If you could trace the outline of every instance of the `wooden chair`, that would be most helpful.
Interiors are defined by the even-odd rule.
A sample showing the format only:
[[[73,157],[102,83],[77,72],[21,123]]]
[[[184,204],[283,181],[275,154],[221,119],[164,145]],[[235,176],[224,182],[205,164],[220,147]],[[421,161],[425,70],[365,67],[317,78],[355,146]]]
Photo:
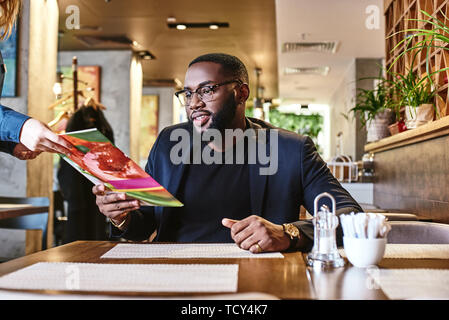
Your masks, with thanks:
[[[0,219],[0,228],[12,229],[41,230],[42,232],[42,244],[41,248],[46,250],[47,229],[48,217],[48,213],[41,213],[39,214],[32,214],[13,218],[5,219]],[[36,206],[49,206],[49,199],[45,197],[31,197],[27,198],[23,197],[0,197],[0,203],[23,204],[30,204]]]
[[[391,230],[388,234],[387,243],[407,244],[449,244],[449,224],[436,223],[432,222],[412,221],[394,221],[390,222]]]

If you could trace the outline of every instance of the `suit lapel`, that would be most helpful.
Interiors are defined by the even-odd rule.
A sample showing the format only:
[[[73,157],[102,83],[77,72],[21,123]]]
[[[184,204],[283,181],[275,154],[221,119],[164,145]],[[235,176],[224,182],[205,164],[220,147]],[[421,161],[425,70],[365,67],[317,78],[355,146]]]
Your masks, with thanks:
[[[193,149],[192,145],[191,143],[189,153],[184,155],[182,162],[178,165],[174,165],[170,163],[170,175],[167,181],[166,187],[167,191],[175,197],[179,189],[181,181],[185,173],[186,168],[186,164],[189,156]],[[160,207],[159,211],[162,215],[160,220],[164,219],[164,216],[170,211],[171,207]]]

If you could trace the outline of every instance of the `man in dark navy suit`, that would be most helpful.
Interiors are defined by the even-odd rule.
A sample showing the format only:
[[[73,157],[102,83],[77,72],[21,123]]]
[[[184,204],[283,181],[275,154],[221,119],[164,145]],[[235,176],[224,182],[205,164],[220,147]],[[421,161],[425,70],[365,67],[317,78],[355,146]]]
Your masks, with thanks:
[[[225,54],[205,54],[190,62],[185,78],[185,88],[175,94],[185,107],[189,121],[165,128],[159,135],[150,153],[146,169],[149,174],[185,205],[179,208],[163,207],[140,207],[138,202],[118,193],[106,194],[105,185],[98,185],[93,188],[100,210],[112,223],[112,237],[119,237],[138,241],[148,239],[153,232],[157,230],[156,241],[177,242],[235,242],[242,248],[254,252],[296,250],[309,251],[313,243],[313,226],[310,221],[299,221],[299,213],[301,204],[312,214],[315,196],[327,191],[336,199],[338,214],[363,211],[357,203],[331,174],[325,163],[319,156],[311,139],[273,126],[261,120],[245,117],[245,105],[249,95],[248,76],[246,68],[238,58]],[[254,160],[254,144],[269,154],[268,163],[258,151]],[[195,147],[196,136],[210,138],[202,140]],[[338,243],[341,243],[341,228],[338,233]],[[244,134],[231,136],[236,131]],[[181,143],[178,137],[187,137]]]

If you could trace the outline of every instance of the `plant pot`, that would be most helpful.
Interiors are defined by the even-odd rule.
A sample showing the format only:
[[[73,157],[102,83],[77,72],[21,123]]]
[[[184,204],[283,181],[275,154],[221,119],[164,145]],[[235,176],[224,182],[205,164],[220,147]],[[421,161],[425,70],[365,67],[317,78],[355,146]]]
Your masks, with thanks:
[[[398,121],[390,125],[388,128],[391,135],[394,135],[407,130],[407,128],[404,121],[400,120],[402,121]]]
[[[371,142],[379,140],[384,138],[390,136],[390,133],[388,127],[392,122],[394,114],[391,110],[386,110],[377,114],[373,120],[367,122],[366,126],[367,132],[367,142]]]
[[[405,111],[405,122],[408,129],[412,129],[425,124],[432,121],[434,117],[434,108],[433,104],[423,104],[418,107],[406,106]]]

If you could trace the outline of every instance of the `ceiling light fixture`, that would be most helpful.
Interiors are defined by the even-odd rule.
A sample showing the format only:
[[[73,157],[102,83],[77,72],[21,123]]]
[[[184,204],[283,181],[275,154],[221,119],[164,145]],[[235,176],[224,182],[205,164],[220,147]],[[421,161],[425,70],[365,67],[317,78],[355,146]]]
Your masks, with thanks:
[[[284,75],[316,75],[327,76],[330,70],[331,69],[327,66],[323,66],[323,67],[286,67],[284,70]]]
[[[155,56],[150,53],[150,52],[146,50],[144,51],[139,51],[138,54],[139,55],[141,59],[146,60],[154,60],[155,58]]]
[[[218,22],[198,23],[184,23],[186,22],[178,23],[171,23],[167,21],[167,25],[170,29],[174,29],[175,28],[179,30],[185,30],[187,27],[188,29],[195,28],[202,28],[214,30],[221,28],[229,28],[229,23],[225,22]]]

